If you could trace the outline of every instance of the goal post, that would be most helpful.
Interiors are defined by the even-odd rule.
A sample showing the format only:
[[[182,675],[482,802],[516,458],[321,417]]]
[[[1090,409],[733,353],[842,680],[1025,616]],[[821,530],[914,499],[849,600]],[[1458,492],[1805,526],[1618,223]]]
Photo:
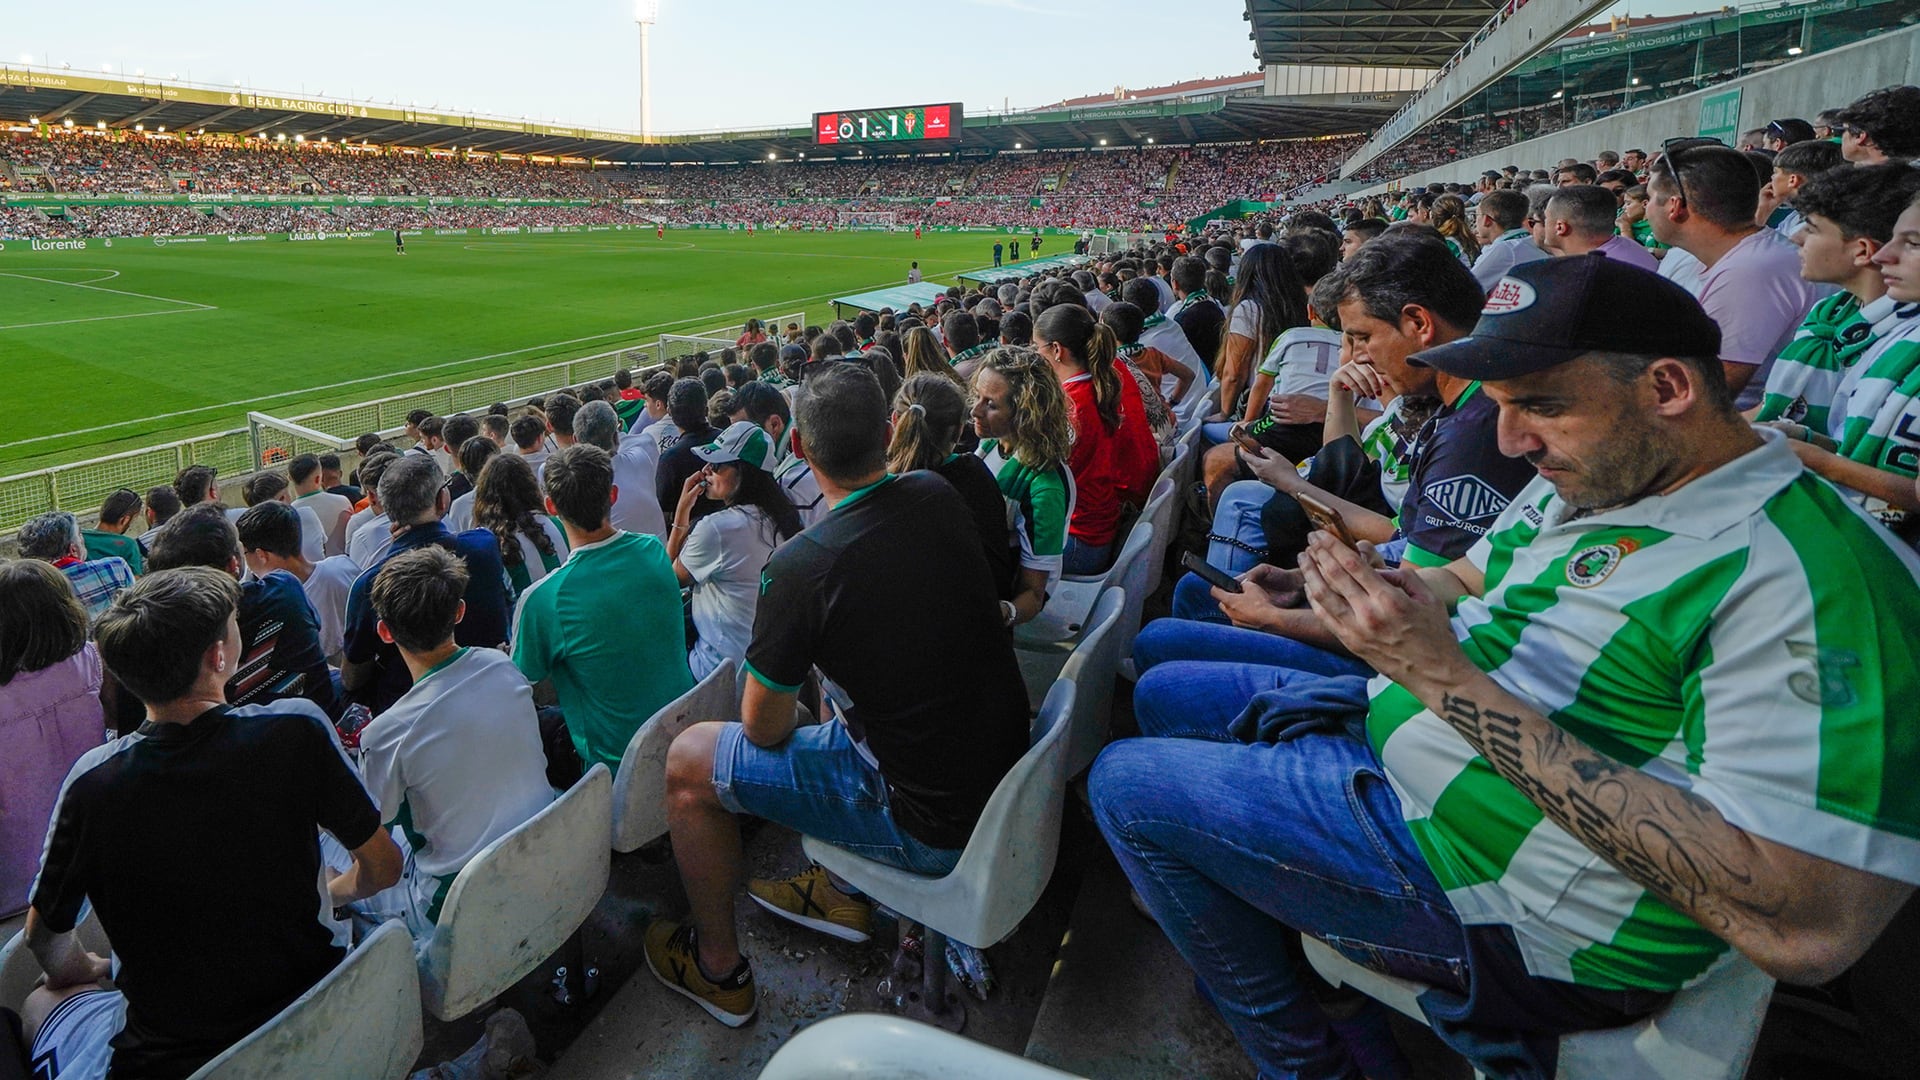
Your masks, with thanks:
[[[891,211],[857,211],[841,210],[836,213],[837,227],[841,230],[892,230],[897,227],[898,213]]]
[[[257,412],[248,412],[248,428],[253,466],[257,470],[272,469],[285,466],[292,458],[305,454],[317,455],[351,450],[354,444],[353,439],[337,437],[297,423]]]

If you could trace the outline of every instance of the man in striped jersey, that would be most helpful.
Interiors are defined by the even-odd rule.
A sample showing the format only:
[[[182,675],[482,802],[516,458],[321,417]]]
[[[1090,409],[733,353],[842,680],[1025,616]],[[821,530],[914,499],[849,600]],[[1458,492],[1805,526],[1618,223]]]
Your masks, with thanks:
[[[1370,1051],[1369,1075],[1392,1075],[1391,1050],[1342,1044],[1291,957],[1294,931],[1316,934],[1358,961],[1434,987],[1421,1000],[1436,1030],[1489,1074],[1551,1076],[1558,1032],[1620,1025],[1649,1014],[1736,949],[1776,978],[1824,983],[1859,958],[1920,881],[1920,735],[1887,714],[1920,690],[1908,643],[1920,624],[1920,561],[1793,457],[1780,434],[1755,431],[1737,415],[1718,359],[1719,330],[1677,286],[1615,261],[1585,256],[1519,266],[1494,288],[1473,336],[1419,354],[1418,361],[1483,384],[1500,406],[1499,444],[1541,473],[1467,556],[1445,567],[1382,571],[1379,560],[1318,534],[1302,559],[1301,587],[1346,647],[1376,667],[1359,738],[1337,722],[1266,746],[1221,742],[1233,716],[1181,716],[1187,738],[1131,740],[1103,754],[1089,780],[1097,819],[1131,880],[1267,1076],[1354,1076],[1354,1050]]]

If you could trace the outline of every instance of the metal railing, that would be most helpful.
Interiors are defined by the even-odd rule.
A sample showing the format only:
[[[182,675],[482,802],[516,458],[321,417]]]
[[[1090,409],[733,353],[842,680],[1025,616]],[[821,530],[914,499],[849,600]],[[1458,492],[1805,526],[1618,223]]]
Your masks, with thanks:
[[[335,442],[327,450],[350,444],[360,433],[390,434],[403,429],[407,413],[422,408],[441,416],[480,411],[499,401],[518,405],[533,396],[610,377],[616,368],[649,369],[691,352],[682,342],[705,340],[730,344],[744,331],[742,324],[717,328],[697,336],[662,334],[655,342],[285,418],[264,417],[311,430]],[[269,457],[274,446],[255,446],[256,423],[250,415],[248,426],[0,478],[0,533],[8,533],[39,514],[60,508],[83,514],[96,509],[109,493],[124,487],[143,494],[152,486],[171,483],[179,471],[193,464],[211,465],[227,478],[285,462],[289,447],[277,447],[285,456]],[[805,320],[804,312],[763,317],[762,322],[776,327]],[[296,452],[322,452],[318,446],[302,446]]]

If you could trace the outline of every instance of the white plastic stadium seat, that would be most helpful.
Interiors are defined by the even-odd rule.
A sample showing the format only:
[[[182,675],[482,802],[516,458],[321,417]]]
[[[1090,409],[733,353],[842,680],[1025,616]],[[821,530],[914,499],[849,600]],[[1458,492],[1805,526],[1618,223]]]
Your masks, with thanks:
[[[1557,1075],[1565,1080],[1737,1080],[1745,1074],[1775,982],[1737,951],[1730,950],[1697,983],[1677,993],[1665,1009],[1633,1025],[1561,1036],[1559,1044]],[[1321,940],[1303,934],[1304,953],[1316,971],[1335,986],[1347,985],[1422,1024],[1426,1021],[1416,999],[1427,988],[1418,983],[1377,973],[1348,959]]]
[[[1092,628],[1077,646],[1060,673],[1060,679],[1075,684],[1075,703],[1071,714],[1065,775],[1071,779],[1089,767],[1108,740],[1114,688],[1121,657],[1131,639],[1122,636],[1127,610],[1137,610],[1126,590],[1116,587],[1104,592],[1090,617]]]
[[[737,720],[739,699],[734,660],[728,659],[690,690],[661,708],[638,729],[625,750],[613,783],[612,850],[629,853],[667,834],[668,830],[665,801],[667,753],[674,739],[695,722]]]
[[[1192,452],[1189,444],[1181,443],[1175,456],[1154,484],[1140,519],[1143,524],[1151,525],[1154,531],[1146,556],[1147,570],[1137,602],[1142,602],[1161,585],[1168,549],[1177,533],[1182,502],[1177,496],[1179,487],[1176,476],[1183,469],[1186,457]],[[1133,624],[1138,629],[1138,619]]]
[[[420,987],[412,940],[403,922],[384,922],[333,971],[266,1024],[192,1074],[192,1080],[394,1080],[408,1075],[423,1045]]]
[[[759,1075],[759,1080],[900,1080],[904,1078],[939,1078],[943,1080],[1074,1080],[1072,1075],[930,1026],[883,1014],[849,1012],[809,1026],[784,1043]]]
[[[434,933],[420,959],[420,976],[427,1011],[440,1020],[453,1020],[470,1013],[509,988],[559,949],[585,920],[606,888],[611,856],[612,781],[605,764],[596,764],[568,791],[534,817],[486,847],[464,867],[450,888]]]
[[[926,876],[872,861],[812,837],[802,839],[806,854],[886,907],[956,940],[982,948],[994,945],[1014,930],[1042,893],[1055,864],[1066,777],[1064,770],[1075,690],[1073,683],[1061,679],[1048,694],[1035,726],[1039,738],[1001,781],[986,806],[953,872],[941,877]],[[929,939],[925,955],[941,955]]]
[[[196,1071],[189,1080],[393,1080],[408,1075],[423,1045],[420,985],[411,938],[402,922],[383,923],[333,971],[262,1026]],[[0,950],[0,1005],[18,1010],[44,972],[25,944],[23,931]],[[80,938],[89,950],[104,955],[110,946],[92,914],[80,925]]]
[[[1038,617],[1016,629],[1014,643],[1030,702],[1039,700],[1058,675],[1071,652],[1085,636],[1096,601],[1109,588],[1124,589],[1133,607],[1132,618],[1137,632],[1146,581],[1152,569],[1148,559],[1156,533],[1154,526],[1143,519],[1131,530],[1112,568],[1101,578],[1092,582],[1062,581]]]

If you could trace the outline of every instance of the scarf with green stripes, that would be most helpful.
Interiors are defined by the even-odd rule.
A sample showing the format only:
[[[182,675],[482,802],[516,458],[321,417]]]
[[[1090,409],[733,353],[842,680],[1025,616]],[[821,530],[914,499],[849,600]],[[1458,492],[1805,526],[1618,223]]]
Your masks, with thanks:
[[[950,364],[956,365],[982,355],[995,346],[998,342],[985,342],[953,355],[950,359]]]
[[[1855,295],[1843,291],[1816,303],[1775,361],[1769,374],[1757,421],[1788,419],[1803,423],[1811,430],[1825,434],[1829,429],[1829,413],[1847,371],[1879,337],[1873,316],[1885,317],[1896,306],[1890,298],[1882,298],[1863,309]]]
[[[1839,434],[1839,455],[1898,475],[1915,476],[1920,461],[1914,446],[1916,423],[1920,423],[1920,303],[1900,306],[1897,323],[1862,362],[1868,365],[1845,400],[1845,418]]]
[[[1142,329],[1143,333],[1167,322],[1168,320],[1165,314],[1155,312],[1147,316],[1144,321]]]

